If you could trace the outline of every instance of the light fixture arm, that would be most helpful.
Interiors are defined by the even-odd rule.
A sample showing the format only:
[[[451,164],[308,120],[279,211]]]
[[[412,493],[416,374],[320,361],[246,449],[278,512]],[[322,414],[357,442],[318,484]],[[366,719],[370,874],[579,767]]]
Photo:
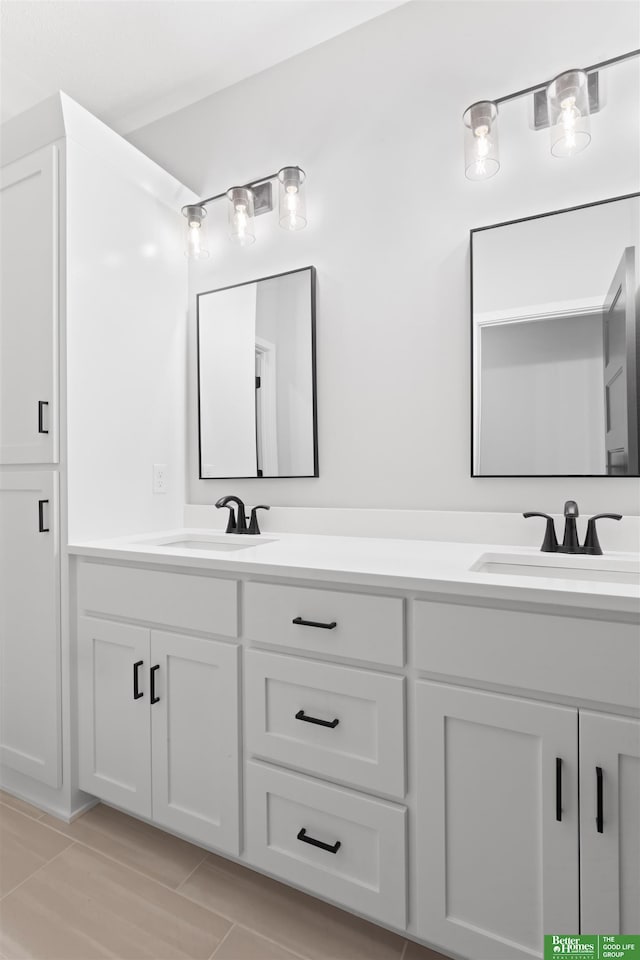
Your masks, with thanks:
[[[582,68],[582,71],[588,75],[621,62],[640,56],[640,48],[627,53],[611,58],[589,66]],[[546,89],[552,81],[548,80],[528,87],[507,95],[497,98],[492,101],[496,106],[509,101],[527,96]]]
[[[239,185],[247,189],[252,189],[263,184],[276,181],[279,173],[277,173],[262,177],[253,181]],[[226,191],[198,201],[193,205],[204,206],[219,200],[227,198],[227,191]]]

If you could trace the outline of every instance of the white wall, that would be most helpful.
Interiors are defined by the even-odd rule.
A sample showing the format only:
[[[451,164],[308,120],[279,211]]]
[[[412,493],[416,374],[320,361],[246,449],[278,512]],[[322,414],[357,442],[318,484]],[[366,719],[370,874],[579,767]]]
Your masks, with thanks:
[[[257,219],[257,244],[237,251],[225,240],[224,203],[210,209],[211,260],[191,271],[191,303],[196,291],[264,276],[312,263],[318,268],[319,479],[197,482],[193,349],[191,355],[189,490],[193,502],[210,502],[232,490],[249,500],[281,505],[369,506],[475,510],[555,509],[572,496],[584,512],[605,509],[638,514],[638,482],[633,479],[470,479],[469,229],[638,190],[640,178],[638,61],[624,63],[603,74],[608,106],[593,118],[591,147],[570,161],[550,157],[548,132],[531,132],[527,101],[505,103],[500,116],[502,170],[485,184],[464,179],[462,111],[474,100],[503,95],[554,76],[564,68],[596,62],[637,46],[640,16],[638,4],[608,0],[593,2],[412,2],[132,134],[131,141],[203,196],[296,162],[308,170],[308,229],[296,235],[279,230],[276,215]]]
[[[184,298],[186,274],[180,241],[181,216],[97,155],[68,138],[67,143],[67,243],[69,270],[67,313],[67,390],[69,540],[75,540],[165,529],[179,524],[184,493],[184,392],[186,325]],[[165,464],[168,469],[168,493],[153,494],[153,464]]]

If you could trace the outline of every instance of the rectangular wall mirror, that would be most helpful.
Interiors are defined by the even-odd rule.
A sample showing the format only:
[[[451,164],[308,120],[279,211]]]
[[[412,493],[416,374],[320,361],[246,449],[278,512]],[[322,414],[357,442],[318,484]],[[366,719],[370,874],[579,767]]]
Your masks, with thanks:
[[[640,193],[471,231],[472,476],[639,476],[639,371]]]
[[[290,477],[318,477],[315,345],[315,268],[308,267],[255,281],[202,293],[197,298],[199,442],[199,474],[201,479]]]

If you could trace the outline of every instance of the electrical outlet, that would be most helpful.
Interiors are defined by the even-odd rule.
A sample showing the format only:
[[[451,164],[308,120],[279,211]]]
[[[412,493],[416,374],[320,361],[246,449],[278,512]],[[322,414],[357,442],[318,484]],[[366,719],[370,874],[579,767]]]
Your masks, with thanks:
[[[168,489],[168,470],[166,464],[153,464],[153,494],[166,494]]]

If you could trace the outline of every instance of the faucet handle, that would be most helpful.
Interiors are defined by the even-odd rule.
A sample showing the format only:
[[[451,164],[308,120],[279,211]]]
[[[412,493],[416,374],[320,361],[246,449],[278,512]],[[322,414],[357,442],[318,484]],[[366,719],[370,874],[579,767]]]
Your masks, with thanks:
[[[555,530],[555,526],[553,517],[545,513],[537,512],[527,512],[523,513],[523,518],[538,517],[546,519],[546,523],[545,536],[541,548],[541,552],[557,552],[558,548],[558,543]]]
[[[248,524],[247,533],[251,535],[260,535],[260,530],[257,517],[257,510],[270,510],[270,506],[266,505],[256,505],[251,509],[249,525]]]
[[[587,526],[587,530],[583,547],[583,553],[591,555],[602,555],[603,552],[600,545],[597,533],[596,525],[596,521],[600,519],[613,519],[619,521],[622,519],[622,514],[604,513],[595,515],[589,519]]]

